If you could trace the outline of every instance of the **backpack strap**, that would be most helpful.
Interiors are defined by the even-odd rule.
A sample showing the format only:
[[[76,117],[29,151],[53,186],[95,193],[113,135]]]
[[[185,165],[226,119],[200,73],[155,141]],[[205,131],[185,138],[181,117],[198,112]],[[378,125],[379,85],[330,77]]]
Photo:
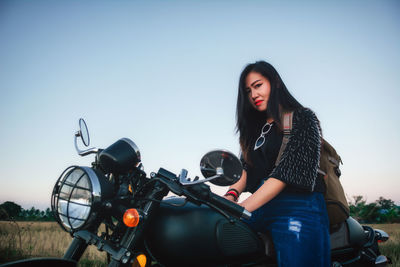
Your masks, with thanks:
[[[276,166],[279,164],[281,157],[289,141],[291,135],[291,131],[293,127],[292,123],[293,119],[293,112],[288,112],[290,113],[284,113],[282,118],[283,134],[282,144],[276,160],[275,165]]]

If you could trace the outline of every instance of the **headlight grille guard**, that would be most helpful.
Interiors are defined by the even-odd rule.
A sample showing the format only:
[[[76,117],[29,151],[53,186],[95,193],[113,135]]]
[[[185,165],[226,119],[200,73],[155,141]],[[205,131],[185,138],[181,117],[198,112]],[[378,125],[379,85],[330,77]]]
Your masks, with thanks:
[[[58,179],[53,189],[51,200],[51,206],[54,217],[61,227],[66,231],[72,233],[85,227],[89,226],[94,213],[93,209],[93,205],[101,201],[101,190],[99,181],[97,175],[91,168],[82,166],[71,166],[64,170]],[[88,194],[87,204],[78,202],[71,200],[76,190],[80,190]],[[84,211],[84,217],[73,216],[74,211],[75,212],[76,208],[81,206]],[[76,171],[81,173],[74,183],[70,183],[69,179]],[[83,179],[87,179],[87,187],[78,185]],[[70,188],[67,193],[61,191],[65,187]],[[60,207],[66,208],[65,211],[60,211]],[[73,204],[75,209],[70,209]],[[60,203],[60,199],[63,203]],[[63,216],[64,222],[62,219]]]

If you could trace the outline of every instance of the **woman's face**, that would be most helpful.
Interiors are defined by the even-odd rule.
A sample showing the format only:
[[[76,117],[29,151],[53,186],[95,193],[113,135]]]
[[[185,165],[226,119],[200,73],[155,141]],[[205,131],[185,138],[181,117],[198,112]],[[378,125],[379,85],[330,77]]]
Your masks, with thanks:
[[[254,108],[259,111],[266,111],[271,89],[271,86],[269,80],[260,74],[256,72],[250,72],[247,76],[245,82],[245,89],[247,93],[249,101]]]

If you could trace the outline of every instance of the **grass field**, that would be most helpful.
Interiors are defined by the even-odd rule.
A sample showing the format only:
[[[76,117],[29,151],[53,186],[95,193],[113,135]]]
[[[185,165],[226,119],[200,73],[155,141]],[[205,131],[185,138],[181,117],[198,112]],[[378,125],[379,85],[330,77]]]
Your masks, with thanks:
[[[62,257],[72,239],[68,233],[62,230],[58,224],[54,222],[20,222],[16,223],[12,222],[0,222],[0,263],[26,258],[41,257]],[[93,246],[89,246],[80,262],[79,266],[106,266],[106,252],[100,252]]]
[[[70,235],[62,230],[55,222],[0,222],[0,263],[26,258],[41,257],[62,257],[68,246],[71,241]],[[380,246],[382,254],[390,257],[393,261],[392,267],[400,267],[400,224],[381,224],[377,225],[369,225],[375,228],[382,229],[390,235],[390,240]],[[106,266],[106,254],[97,250],[94,246],[89,246],[79,264],[79,266]]]
[[[379,229],[383,230],[389,234],[389,240],[380,246],[381,253],[391,258],[393,262],[391,266],[392,267],[400,267],[400,224],[371,224],[373,225],[368,225],[372,227],[372,228]]]

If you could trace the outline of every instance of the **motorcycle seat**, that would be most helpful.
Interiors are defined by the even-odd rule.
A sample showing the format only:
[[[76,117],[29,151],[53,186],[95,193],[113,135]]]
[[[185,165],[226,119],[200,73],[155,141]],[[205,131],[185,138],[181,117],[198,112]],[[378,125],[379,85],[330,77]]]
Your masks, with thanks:
[[[338,226],[334,232],[330,234],[331,250],[344,248],[349,247],[361,247],[368,241],[368,237],[365,232],[363,227],[353,218],[349,217],[339,226]]]

